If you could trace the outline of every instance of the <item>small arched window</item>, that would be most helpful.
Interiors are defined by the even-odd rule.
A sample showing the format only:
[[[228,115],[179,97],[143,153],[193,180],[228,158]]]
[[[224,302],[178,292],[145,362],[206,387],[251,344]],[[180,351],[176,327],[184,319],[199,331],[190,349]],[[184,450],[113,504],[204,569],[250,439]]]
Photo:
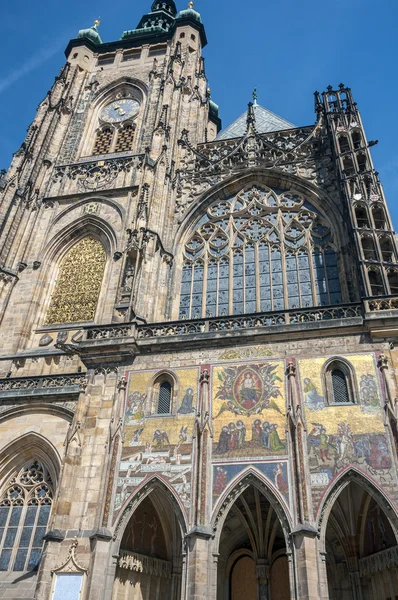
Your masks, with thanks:
[[[335,368],[331,373],[332,384],[333,392],[333,402],[337,404],[348,403],[349,399],[348,387],[346,377],[344,373],[341,369]]]
[[[365,260],[377,260],[377,256],[374,242],[373,238],[368,235],[364,235],[361,239],[362,243],[362,246]]]
[[[367,170],[367,158],[365,154],[363,153],[358,153],[357,157],[358,167],[358,168],[360,172],[365,172],[363,171]]]
[[[344,174],[348,177],[349,177],[355,173],[355,170],[353,162],[351,158],[352,157],[345,157],[343,161],[343,166]]]
[[[342,135],[341,137],[340,135],[338,139],[339,143],[340,153],[342,154],[349,151],[350,149],[350,147],[348,139],[346,135]]]
[[[370,226],[366,208],[364,206],[358,205],[355,208],[355,214],[358,228],[370,228]]]
[[[355,149],[360,149],[362,140],[360,132],[356,131],[352,133],[352,142]]]
[[[355,373],[351,365],[345,359],[335,358],[337,359],[332,359],[326,364],[325,375],[326,396],[328,405],[355,404]]]
[[[111,150],[112,141],[113,137],[113,129],[109,128],[98,130],[93,151],[93,155],[103,155],[108,154]]]
[[[380,248],[382,253],[382,257],[384,262],[393,262],[394,260],[394,253],[391,239],[390,238],[385,236],[385,237],[380,238]]]
[[[386,220],[385,213],[383,208],[379,206],[373,206],[372,211],[373,219],[375,228],[379,230],[382,229],[386,229]]]
[[[368,271],[369,282],[371,289],[372,296],[377,296],[384,295],[385,292],[383,283],[379,269],[372,269]]]
[[[394,270],[392,270],[388,272],[388,280],[390,289],[389,292],[390,294],[397,295],[398,293],[398,272]]]
[[[35,460],[27,464],[17,475],[11,478],[0,497],[0,571],[10,571],[19,572],[36,570],[40,562],[43,540],[49,519],[53,495],[51,478],[46,468],[39,462]]]
[[[171,410],[172,387],[169,381],[162,381],[159,386],[159,393],[157,414],[170,414]]]

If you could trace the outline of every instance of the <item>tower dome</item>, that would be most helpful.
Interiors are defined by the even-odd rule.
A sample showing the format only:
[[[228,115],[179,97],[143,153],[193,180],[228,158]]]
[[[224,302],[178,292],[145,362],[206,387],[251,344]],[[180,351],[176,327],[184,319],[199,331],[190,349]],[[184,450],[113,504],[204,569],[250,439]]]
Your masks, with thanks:
[[[89,28],[79,30],[78,34],[77,35],[77,39],[85,38],[90,40],[94,44],[98,45],[103,43],[97,28],[100,24],[100,20],[96,20],[93,26]]]
[[[201,16],[193,7],[194,7],[194,3],[192,1],[188,3],[188,8],[180,11],[177,16],[176,18],[177,20],[184,19],[188,18],[193,19],[202,25],[202,21]]]

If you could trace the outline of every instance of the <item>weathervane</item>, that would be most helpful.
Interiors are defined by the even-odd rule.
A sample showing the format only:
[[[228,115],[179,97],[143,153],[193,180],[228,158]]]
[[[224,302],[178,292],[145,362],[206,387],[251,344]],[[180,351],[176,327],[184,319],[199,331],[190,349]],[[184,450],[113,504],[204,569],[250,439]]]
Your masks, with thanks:
[[[193,9],[194,5],[194,3],[192,0],[188,3],[188,7],[191,9]]]
[[[99,18],[94,21],[94,26],[97,27],[100,25],[101,21],[100,22],[100,17],[97,17]]]

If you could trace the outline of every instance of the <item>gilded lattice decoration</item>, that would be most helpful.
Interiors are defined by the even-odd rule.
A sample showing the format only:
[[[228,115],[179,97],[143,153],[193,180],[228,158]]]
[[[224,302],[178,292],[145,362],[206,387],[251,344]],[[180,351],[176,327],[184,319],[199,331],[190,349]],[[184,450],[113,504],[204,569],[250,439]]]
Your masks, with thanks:
[[[92,236],[87,236],[74,245],[65,256],[60,264],[58,276],[48,312],[46,323],[48,325],[63,323],[85,322],[94,320],[98,300],[106,262],[106,253],[101,243]]]
[[[93,155],[101,155],[109,153],[111,147],[113,136],[113,131],[109,128],[98,131],[93,151]]]
[[[120,152],[131,151],[132,149],[134,138],[135,128],[133,125],[127,124],[120,131],[118,135],[116,144],[115,148],[115,152]]]

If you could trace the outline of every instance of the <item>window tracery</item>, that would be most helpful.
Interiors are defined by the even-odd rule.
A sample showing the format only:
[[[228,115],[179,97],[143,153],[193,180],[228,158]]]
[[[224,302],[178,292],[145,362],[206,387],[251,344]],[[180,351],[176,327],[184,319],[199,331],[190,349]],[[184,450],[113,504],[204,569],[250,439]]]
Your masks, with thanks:
[[[282,310],[290,308],[335,304],[342,302],[336,255],[330,228],[317,209],[298,193],[275,191],[254,186],[228,199],[214,202],[208,209],[185,245],[180,302],[180,318],[193,318]]]
[[[51,477],[44,465],[34,459],[9,481],[0,498],[0,571],[30,571],[36,569],[39,563],[42,549],[43,537],[45,535],[50,514],[53,494]]]
[[[106,252],[100,241],[92,236],[87,236],[79,241],[69,250],[60,263],[59,272],[47,315],[46,324],[50,325],[62,323],[70,323],[90,321],[94,320],[106,263]]]

